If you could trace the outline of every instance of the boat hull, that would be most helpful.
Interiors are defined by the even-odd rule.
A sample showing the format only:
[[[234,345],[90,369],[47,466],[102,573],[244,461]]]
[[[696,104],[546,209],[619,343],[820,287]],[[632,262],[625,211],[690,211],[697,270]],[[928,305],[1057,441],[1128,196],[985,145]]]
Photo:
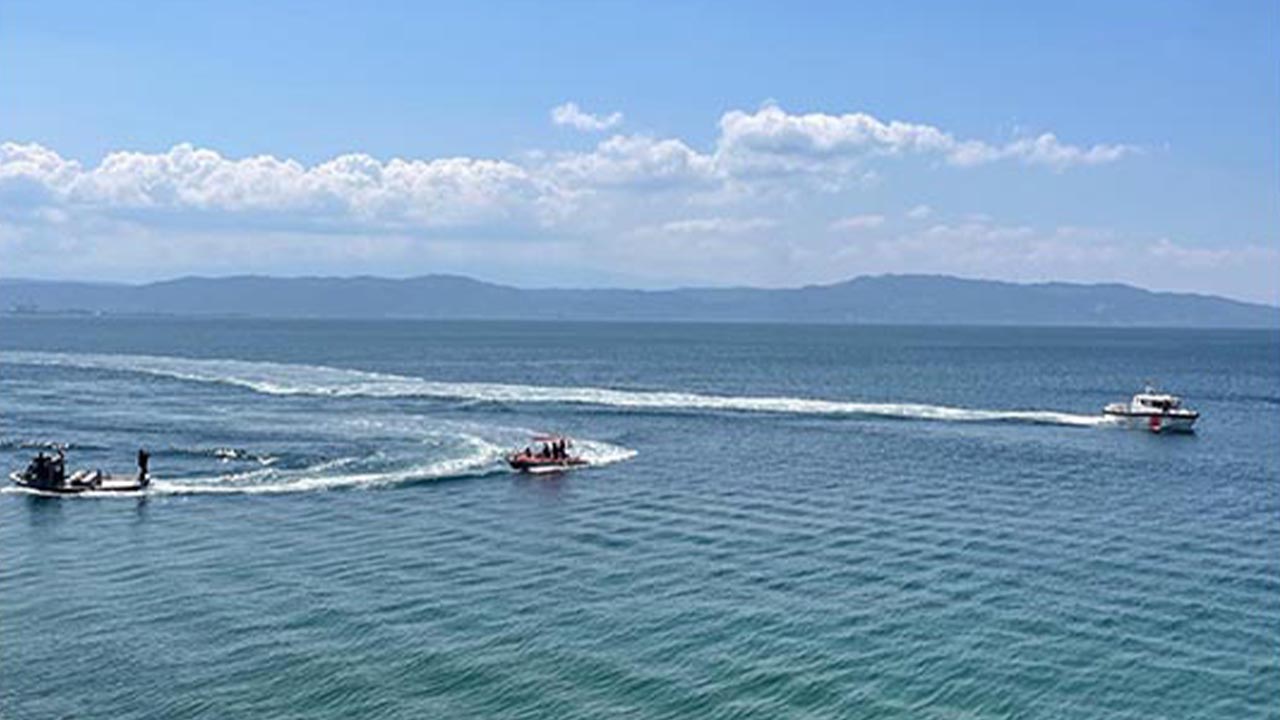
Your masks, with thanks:
[[[135,492],[144,490],[147,484],[134,476],[121,476],[99,475],[91,483],[78,483],[72,482],[54,486],[43,485],[30,482],[22,472],[12,472],[9,477],[15,485],[37,492],[64,495],[74,495],[89,492]]]
[[[1140,413],[1107,409],[1103,415],[1129,428],[1145,430],[1156,433],[1187,433],[1194,432],[1194,424],[1198,418],[1198,414],[1192,413]]]
[[[509,456],[506,460],[510,467],[515,470],[532,473],[541,473],[562,471],[588,464],[586,460],[579,457],[572,457],[555,459],[520,456]]]

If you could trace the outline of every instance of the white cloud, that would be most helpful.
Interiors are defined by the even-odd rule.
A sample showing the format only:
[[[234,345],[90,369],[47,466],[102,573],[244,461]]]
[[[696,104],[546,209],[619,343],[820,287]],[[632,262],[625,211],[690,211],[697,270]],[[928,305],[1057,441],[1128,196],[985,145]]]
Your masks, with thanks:
[[[754,217],[742,218],[711,217],[670,221],[660,226],[661,231],[670,234],[709,234],[732,235],[743,234],[773,228],[778,225],[777,221],[767,218]]]
[[[1093,165],[1115,161],[1135,149],[1126,145],[1096,145],[1086,148],[1061,143],[1052,133],[996,145],[977,140],[962,140],[934,126],[900,121],[882,121],[866,113],[835,115],[821,113],[791,114],[776,105],[768,105],[752,113],[734,110],[721,117],[717,156],[732,171],[773,173],[808,171],[846,171],[850,165],[878,156],[920,155],[941,157],[955,166],[972,166],[1010,159],[1060,170],[1079,165]]]
[[[1000,146],[992,146],[970,141],[962,144],[948,156],[948,161],[961,166],[982,164],[1003,159],[1015,159],[1029,165],[1043,165],[1059,171],[1075,166],[1104,164],[1116,161],[1125,155],[1137,152],[1135,147],[1128,145],[1095,145],[1085,148],[1061,143],[1053,133],[1045,133],[1033,138],[1022,138]]]
[[[493,223],[536,215],[543,201],[555,195],[525,168],[507,161],[460,158],[379,161],[365,154],[344,155],[311,167],[266,155],[235,160],[183,143],[164,153],[117,152],[109,155],[97,166],[88,170],[39,145],[0,144],[0,203],[8,191],[35,183],[43,194],[37,204],[59,205],[72,212],[161,213],[187,212],[235,217],[248,224],[252,218],[272,218],[303,227],[356,226],[366,229],[435,228]]]
[[[1057,168],[1114,161],[1128,151],[1121,145],[1101,145],[1085,148],[1062,144],[1051,134],[998,146],[976,141],[960,141],[935,126],[882,121],[867,114],[790,114],[773,105],[752,112],[730,111],[720,119],[720,135],[711,152],[701,152],[680,139],[617,134],[588,151],[550,156],[534,152],[522,161],[460,157],[380,160],[364,154],[347,154],[309,167],[293,159],[264,155],[235,159],[184,143],[160,153],[124,151],[111,153],[91,168],[37,144],[0,144],[0,201],[12,208],[52,207],[67,213],[126,213],[174,222],[174,213],[249,225],[266,221],[295,229],[356,229],[364,231],[408,231],[499,224],[541,227],[557,223],[595,205],[617,212],[619,199],[628,195],[638,204],[648,203],[639,194],[661,191],[684,193],[675,203],[747,204],[765,199],[792,203],[811,188],[796,180],[795,173],[815,178],[818,191],[835,192],[866,186],[881,175],[863,166],[869,159],[913,153],[935,154],[959,166],[1008,158]],[[559,123],[599,130],[617,122],[621,116],[595,117],[568,102],[553,112]],[[653,216],[638,224],[653,224]]]
[[[680,140],[618,135],[603,141],[591,152],[562,156],[545,168],[553,181],[574,187],[612,187],[656,188],[710,182],[716,177],[713,159],[694,150]]]
[[[0,143],[0,181],[28,181],[40,184],[50,188],[63,188],[70,184],[81,172],[80,164],[74,161],[65,160],[55,152],[37,144],[22,144],[10,142]]]
[[[944,151],[956,144],[950,136],[934,127],[898,122],[885,123],[865,113],[856,113],[837,116],[819,113],[792,115],[775,105],[768,105],[752,113],[734,110],[727,113],[720,120],[720,147],[725,154],[752,152],[777,156],[833,157],[857,150],[874,149],[890,153]]]
[[[963,139],[934,126],[876,119],[868,114],[791,114],[773,105],[752,112],[730,111],[721,118],[718,138],[703,148],[680,139],[621,134],[603,138],[588,150],[564,153],[533,152],[515,159],[457,158],[379,159],[358,152],[311,164],[280,156],[229,157],[184,143],[162,152],[115,151],[95,164],[67,158],[40,144],[0,143],[0,274],[48,275],[53,271],[119,279],[191,272],[423,272],[441,268],[480,273],[493,262],[554,264],[561,258],[617,276],[783,285],[832,280],[869,272],[940,272],[1013,279],[1121,280],[1149,286],[1224,292],[1280,301],[1274,272],[1280,250],[1254,245],[1199,247],[1171,239],[1122,238],[1097,230],[1000,224],[987,216],[949,217],[921,204],[906,212],[901,229],[882,214],[863,214],[827,221],[839,208],[866,207],[893,191],[895,160],[908,155],[937,159],[909,170],[940,175],[939,183],[960,182],[968,165],[999,162],[1055,170],[1114,162],[1132,151],[1125,145],[1070,146],[1050,134],[1004,142]]]
[[[837,231],[846,230],[857,230],[874,229],[884,224],[886,217],[879,214],[863,214],[843,218],[836,220],[829,224],[829,229]]]
[[[551,109],[550,115],[553,123],[558,126],[569,126],[581,131],[590,132],[599,132],[615,127],[623,121],[623,113],[615,111],[607,115],[598,115],[585,112],[574,102],[567,102]]]

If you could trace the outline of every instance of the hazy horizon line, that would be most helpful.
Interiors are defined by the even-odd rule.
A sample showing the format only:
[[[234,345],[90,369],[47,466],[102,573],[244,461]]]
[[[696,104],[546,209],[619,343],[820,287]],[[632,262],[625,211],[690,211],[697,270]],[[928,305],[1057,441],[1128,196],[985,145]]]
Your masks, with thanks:
[[[877,273],[856,275],[830,282],[787,285],[708,284],[687,284],[644,287],[616,285],[581,286],[561,285],[523,286],[454,272],[440,272],[398,276],[363,273],[343,275],[331,274],[287,274],[241,273],[209,275],[187,274],[151,280],[97,280],[93,279],[24,277],[0,275],[0,283],[59,283],[125,287],[140,287],[187,280],[231,280],[235,279],[296,280],[355,280],[364,279],[400,282],[431,278],[455,278],[492,286],[525,291],[553,290],[600,291],[671,292],[685,290],[734,290],[779,291],[832,287],[864,279],[895,278],[929,278],[1028,287],[1059,285],[1082,287],[1117,287],[1133,289],[1157,295],[1175,295],[1208,298],[1279,310],[1280,304],[1199,291],[1163,290],[1117,281],[1036,280],[1032,281],[977,277],[940,273]]]

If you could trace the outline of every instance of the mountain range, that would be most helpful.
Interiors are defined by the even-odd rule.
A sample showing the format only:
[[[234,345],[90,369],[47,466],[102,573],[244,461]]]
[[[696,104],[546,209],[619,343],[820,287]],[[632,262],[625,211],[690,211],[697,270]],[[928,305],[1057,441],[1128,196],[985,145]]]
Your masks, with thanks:
[[[686,288],[666,290],[593,289],[523,289],[451,275],[430,275],[404,279],[369,277],[188,277],[143,284],[0,279],[0,307],[9,314],[51,313],[203,315],[298,318],[370,318],[664,321],[719,321],[866,324],[1151,326],[1280,328],[1280,308],[1205,295],[1150,291],[1122,284],[1082,284],[1055,282],[1028,284],[927,275],[864,276],[833,284],[781,289],[746,288]]]

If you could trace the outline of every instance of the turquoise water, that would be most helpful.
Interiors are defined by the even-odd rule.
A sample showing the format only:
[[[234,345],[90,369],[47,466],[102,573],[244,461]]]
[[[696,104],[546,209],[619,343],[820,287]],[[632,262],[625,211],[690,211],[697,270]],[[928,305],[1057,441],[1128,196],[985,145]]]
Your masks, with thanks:
[[[628,717],[1205,718],[1280,717],[1280,339],[1265,332],[378,322],[0,319],[0,452],[12,470],[45,442],[68,442],[70,464],[128,471],[139,444],[152,449],[155,484],[144,497],[45,498],[9,489],[0,495],[0,712],[2,717],[214,718]],[[1205,413],[1195,436],[1158,436],[1105,426],[1096,415],[1102,404],[1123,398],[1152,377]],[[528,478],[505,471],[500,454],[540,429],[569,432],[596,466],[569,474]]]

